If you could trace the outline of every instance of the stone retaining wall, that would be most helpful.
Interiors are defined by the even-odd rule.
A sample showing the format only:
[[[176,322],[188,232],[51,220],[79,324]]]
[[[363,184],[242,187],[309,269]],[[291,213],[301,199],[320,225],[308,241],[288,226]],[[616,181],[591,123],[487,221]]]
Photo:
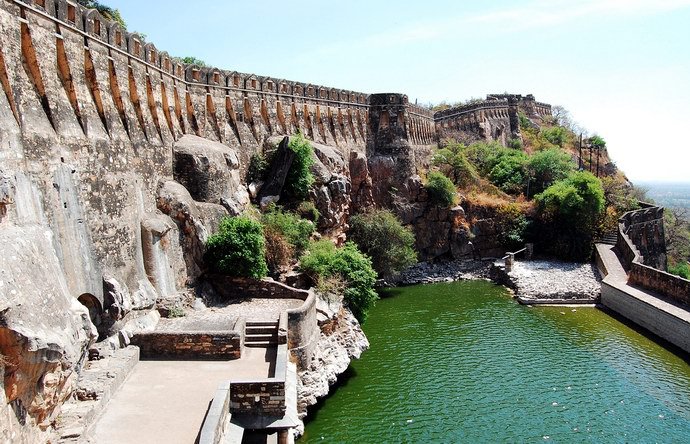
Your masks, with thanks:
[[[241,334],[236,331],[198,332],[157,332],[139,333],[132,338],[131,343],[140,348],[142,358],[150,358],[161,357],[199,359],[238,359],[241,355]]]

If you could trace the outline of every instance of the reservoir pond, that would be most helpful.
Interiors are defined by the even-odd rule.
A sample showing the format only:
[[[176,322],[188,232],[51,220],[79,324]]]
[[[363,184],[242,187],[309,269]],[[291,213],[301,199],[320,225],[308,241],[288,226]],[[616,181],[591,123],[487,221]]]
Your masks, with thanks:
[[[690,443],[690,366],[686,360],[599,309],[586,307],[533,307],[518,305],[505,288],[483,281],[459,282],[386,289],[363,326],[372,346],[341,378],[338,389],[311,411],[301,443],[404,443],[511,442],[585,442],[608,443],[639,442]]]

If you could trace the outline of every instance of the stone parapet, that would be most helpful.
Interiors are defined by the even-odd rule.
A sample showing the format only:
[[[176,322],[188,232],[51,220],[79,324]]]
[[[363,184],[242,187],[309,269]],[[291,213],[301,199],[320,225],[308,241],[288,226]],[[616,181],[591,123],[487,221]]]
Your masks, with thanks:
[[[238,359],[241,355],[241,335],[238,331],[196,332],[165,332],[155,331],[136,334],[131,340],[132,344],[139,347],[142,358],[154,358],[163,357],[167,358],[210,359]]]

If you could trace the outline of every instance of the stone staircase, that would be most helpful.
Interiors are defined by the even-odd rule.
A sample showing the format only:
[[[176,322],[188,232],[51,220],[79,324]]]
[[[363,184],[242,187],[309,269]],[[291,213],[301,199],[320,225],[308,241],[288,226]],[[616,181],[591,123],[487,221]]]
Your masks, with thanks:
[[[257,347],[257,348],[278,346],[278,321],[246,321],[245,328],[244,345],[247,347]]]
[[[597,243],[609,245],[616,245],[617,239],[617,233],[614,231],[611,232],[603,234],[600,238],[596,239],[595,243]]]

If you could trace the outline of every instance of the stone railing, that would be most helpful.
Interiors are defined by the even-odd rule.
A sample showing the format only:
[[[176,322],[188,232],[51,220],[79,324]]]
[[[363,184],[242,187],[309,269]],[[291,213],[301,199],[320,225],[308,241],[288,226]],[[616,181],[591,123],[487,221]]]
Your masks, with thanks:
[[[201,332],[189,331],[163,331],[139,332],[131,338],[131,344],[140,347],[141,358],[155,358],[162,357],[166,358],[213,359],[237,359],[241,357],[244,320],[238,319],[231,330],[221,331],[205,331]]]
[[[230,390],[230,381],[225,381],[218,386],[200,432],[198,444],[220,444],[223,438],[226,434],[231,414],[229,406],[230,400],[229,394]]]

